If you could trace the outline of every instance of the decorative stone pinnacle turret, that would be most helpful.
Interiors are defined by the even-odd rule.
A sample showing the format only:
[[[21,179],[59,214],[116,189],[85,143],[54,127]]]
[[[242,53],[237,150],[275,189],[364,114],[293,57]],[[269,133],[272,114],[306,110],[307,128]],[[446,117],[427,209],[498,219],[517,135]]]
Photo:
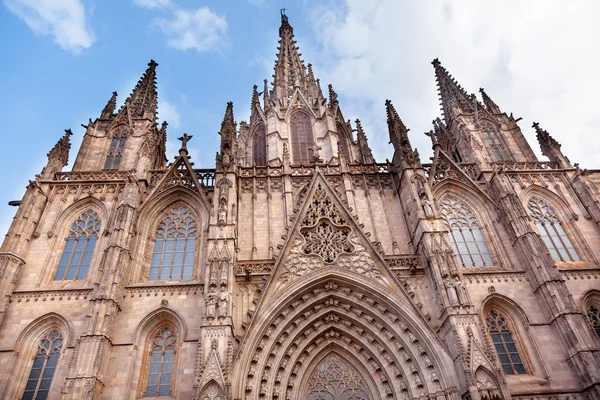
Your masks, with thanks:
[[[331,106],[335,104],[338,104],[338,96],[336,92],[334,90],[332,84],[330,84],[328,85],[329,93],[329,106]]]
[[[486,108],[489,112],[496,114],[501,113],[501,111],[498,106],[487,94],[483,88],[480,88],[479,90]]]
[[[395,150],[394,160],[400,162],[399,168],[410,168],[420,166],[420,159],[417,151],[412,149],[408,134],[409,129],[403,123],[390,100],[385,100],[386,107],[387,119],[390,141],[393,145]]]
[[[357,139],[361,158],[361,162],[368,164],[374,163],[375,161],[368,143],[367,137],[362,127],[361,122],[358,118],[355,122],[357,127]]]
[[[106,105],[102,111],[101,116],[102,119],[107,119],[112,117],[116,106],[117,93],[115,90],[112,94],[111,98]]]
[[[64,134],[50,151],[47,155],[49,162],[52,160],[56,160],[64,166],[68,165],[68,159],[69,151],[71,146],[70,141],[70,136],[72,136],[72,132],[70,129],[66,129]]]
[[[125,102],[128,106],[134,117],[148,117],[152,119],[156,119],[157,104],[156,71],[155,71],[158,64],[154,60],[150,60],[148,67]]]
[[[473,113],[475,109],[475,103],[461,86],[448,72],[441,64],[437,58],[432,61],[432,65],[434,66],[440,100],[445,119],[447,123],[457,115],[467,113]]]
[[[561,144],[554,139],[547,131],[541,128],[537,122],[533,122],[532,126],[536,131],[536,136],[540,146],[543,155],[547,157],[552,161],[558,163],[561,168],[570,168],[572,167],[567,157],[562,153],[561,148]]]

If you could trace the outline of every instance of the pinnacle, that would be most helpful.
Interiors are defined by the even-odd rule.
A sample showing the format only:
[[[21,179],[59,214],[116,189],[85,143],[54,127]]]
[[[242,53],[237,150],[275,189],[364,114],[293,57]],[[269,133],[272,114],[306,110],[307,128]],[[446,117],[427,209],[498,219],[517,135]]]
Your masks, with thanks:
[[[408,131],[405,126],[392,103],[388,98],[385,102],[388,121],[388,123],[392,123],[395,121],[399,121],[402,127]]]
[[[546,144],[559,148],[561,147],[561,144],[556,141],[547,131],[541,128],[538,122],[533,122],[532,127],[535,128],[538,141],[542,147],[545,143]]]
[[[442,107],[446,121],[447,122],[452,118],[458,114],[465,113],[465,112],[469,113],[474,111],[472,101],[473,99],[441,64],[437,58],[432,61],[432,65],[434,66],[438,89]]]
[[[226,125],[227,124],[234,125],[233,104],[230,100],[227,104],[225,113],[224,118],[222,123],[222,127]]]
[[[54,159],[61,161],[66,166],[68,162],[68,154],[71,146],[70,141],[70,136],[72,136],[72,132],[70,129],[66,129],[64,134],[50,151],[47,155],[49,160]]]
[[[336,92],[334,90],[332,84],[330,84],[328,85],[329,93],[329,104],[332,105],[335,103],[338,103],[338,96]]]
[[[112,94],[111,98],[106,105],[102,111],[101,116],[101,118],[110,118],[113,114],[116,107],[117,92],[115,90]]]
[[[479,90],[487,110],[493,113],[499,113],[500,111],[499,107],[497,105],[488,95],[483,88],[480,88]]]
[[[156,114],[157,106],[156,69],[158,65],[153,59],[148,63],[148,67],[125,102],[133,111],[133,115],[139,117],[143,117],[146,112],[154,114],[154,119]]]

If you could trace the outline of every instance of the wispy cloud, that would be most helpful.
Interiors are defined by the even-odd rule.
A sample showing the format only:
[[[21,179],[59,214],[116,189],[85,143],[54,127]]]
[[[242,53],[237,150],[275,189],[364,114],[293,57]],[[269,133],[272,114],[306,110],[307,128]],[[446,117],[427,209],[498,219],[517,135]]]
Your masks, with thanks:
[[[176,105],[172,103],[168,102],[164,100],[159,100],[158,108],[159,112],[159,117],[160,119],[168,122],[169,126],[175,128],[179,128],[180,124],[180,113],[179,113]]]
[[[170,14],[169,18],[154,18],[153,25],[158,26],[167,37],[167,43],[169,46],[182,51],[191,50],[196,50],[200,52],[219,50],[227,41],[227,31],[228,25],[225,17],[218,15],[207,7],[203,7],[193,10],[187,10],[180,7],[171,0],[133,0],[134,4],[143,7],[151,9],[158,9]]]
[[[86,19],[85,5],[79,0],[5,0],[4,3],[7,8],[25,22],[34,33],[41,35],[45,35],[52,36],[55,42],[60,45],[63,49],[76,53],[80,53],[83,49],[90,48],[96,39]]]

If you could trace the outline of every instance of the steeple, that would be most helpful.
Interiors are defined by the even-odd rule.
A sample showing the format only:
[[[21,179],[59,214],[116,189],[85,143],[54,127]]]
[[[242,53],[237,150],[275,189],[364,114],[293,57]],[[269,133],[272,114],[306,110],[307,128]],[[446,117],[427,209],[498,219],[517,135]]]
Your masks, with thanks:
[[[66,129],[64,134],[50,151],[47,155],[48,159],[46,167],[42,170],[41,177],[43,179],[53,179],[54,174],[61,171],[63,167],[68,164],[69,151],[71,146],[70,141],[70,137],[72,133],[70,129]]]
[[[110,99],[102,111],[101,116],[100,118],[104,119],[108,119],[112,117],[116,106],[117,93],[118,92],[114,91]]]
[[[460,114],[469,113],[474,113],[474,102],[466,92],[441,64],[437,58],[432,61],[432,65],[434,66],[438,89],[440,97],[442,109],[444,113],[445,121],[448,125],[453,118]]]
[[[393,145],[395,150],[394,157],[394,164],[400,168],[411,168],[420,166],[420,161],[418,151],[412,149],[408,134],[409,129],[403,123],[390,100],[386,100],[385,104],[386,106],[387,119],[390,141]]]
[[[277,99],[281,100],[283,106],[287,106],[287,103],[297,87],[308,98],[308,80],[307,71],[298,48],[297,43],[294,39],[293,29],[289,23],[287,15],[285,13],[285,9],[281,9],[281,26],[279,30],[280,37],[276,62],[275,64],[274,87],[273,91]]]
[[[556,141],[547,131],[541,128],[537,122],[534,122],[532,126],[536,131],[536,136],[540,146],[543,155],[547,157],[552,161],[558,163],[560,168],[572,168],[571,164],[567,157],[562,153],[561,148],[561,144]]]
[[[486,108],[489,112],[493,114],[497,114],[501,113],[501,111],[497,104],[490,98],[484,90],[485,89],[481,88],[479,90]]]
[[[361,162],[365,164],[370,164],[375,163],[375,160],[370,149],[366,135],[362,127],[360,119],[356,119],[357,133],[357,138],[360,156],[361,158]]]
[[[132,117],[145,117],[152,120],[156,119],[157,103],[156,72],[155,70],[158,65],[154,60],[151,60],[145,72],[138,82],[130,95],[124,103],[128,105],[130,113],[132,113]]]

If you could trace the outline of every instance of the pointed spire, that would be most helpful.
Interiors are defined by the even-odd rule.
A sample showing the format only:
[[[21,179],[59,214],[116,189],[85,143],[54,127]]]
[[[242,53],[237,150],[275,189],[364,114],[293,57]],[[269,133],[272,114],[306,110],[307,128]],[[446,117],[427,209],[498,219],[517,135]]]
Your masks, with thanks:
[[[266,78],[263,83],[264,83],[263,94],[263,108],[265,109],[268,107],[269,103],[269,97],[268,82]]]
[[[541,128],[537,122],[534,122],[532,126],[536,131],[536,135],[543,155],[549,158],[553,162],[557,163],[560,168],[573,168],[568,158],[562,153],[561,148],[561,144],[554,139],[547,131]]]
[[[147,68],[130,95],[125,102],[129,107],[132,112],[133,117],[144,117],[146,113],[151,114],[147,116],[152,119],[156,119],[157,103],[156,72],[155,70],[158,65],[154,60],[151,60]]]
[[[50,163],[51,160],[55,160],[59,162],[64,166],[68,164],[68,159],[69,151],[71,146],[70,141],[70,136],[72,135],[72,131],[70,129],[66,129],[64,134],[50,151],[47,155]]]
[[[102,111],[101,116],[100,118],[105,119],[111,118],[113,115],[114,111],[116,107],[117,92],[115,91],[114,91],[111,98],[106,105]]]
[[[259,94],[257,89],[257,85],[253,85],[253,90],[251,102],[251,112],[253,111],[255,103],[256,104],[260,104],[259,98]]]
[[[235,160],[236,143],[237,137],[236,138],[237,125],[234,120],[233,107],[233,103],[228,101],[224,117],[219,134],[221,135],[221,140],[220,153],[217,154],[217,162],[218,166],[222,166],[223,170],[229,168],[231,160]]]
[[[397,166],[401,168],[411,168],[420,166],[420,161],[418,151],[412,149],[408,134],[409,129],[403,123],[390,100],[386,100],[386,105],[387,119],[390,141],[393,145],[395,150],[394,160],[396,161],[397,154],[401,165]]]
[[[357,133],[357,139],[361,158],[361,162],[365,164],[370,164],[375,163],[375,160],[370,149],[366,135],[362,127],[360,119],[356,119]]]
[[[466,92],[441,64],[437,58],[432,61],[432,65],[434,66],[438,89],[446,123],[449,123],[457,114],[470,113],[474,112],[474,103]]]
[[[338,100],[338,96],[336,92],[334,90],[332,84],[330,84],[328,85],[329,93],[329,105],[330,107],[334,105],[339,103]]]
[[[225,113],[221,128],[222,130],[228,127],[235,125],[233,113],[233,104],[230,100],[227,104]],[[256,90],[256,85],[254,87]]]
[[[501,111],[497,105],[487,94],[483,88],[480,88],[479,90],[486,108],[490,113],[497,114],[501,113]]]

